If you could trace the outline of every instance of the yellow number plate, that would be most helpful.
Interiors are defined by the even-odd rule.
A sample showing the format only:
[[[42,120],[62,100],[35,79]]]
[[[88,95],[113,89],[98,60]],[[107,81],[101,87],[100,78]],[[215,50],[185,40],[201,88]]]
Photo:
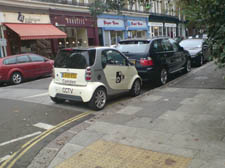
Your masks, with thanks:
[[[135,65],[136,64],[136,60],[134,59],[130,59],[132,60],[128,60]]]
[[[69,78],[76,79],[77,78],[77,74],[75,73],[63,73],[62,76],[62,78]]]

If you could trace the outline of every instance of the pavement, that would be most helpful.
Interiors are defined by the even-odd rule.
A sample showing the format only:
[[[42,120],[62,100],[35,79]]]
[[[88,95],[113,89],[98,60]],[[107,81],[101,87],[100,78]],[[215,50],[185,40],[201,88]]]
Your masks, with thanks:
[[[221,168],[225,167],[225,81],[222,79],[225,74],[223,70],[213,72],[216,67],[213,63],[208,63],[202,67],[193,71],[177,80],[171,82],[165,86],[152,90],[134,98],[117,103],[99,112],[94,113],[95,116],[71,128],[63,133],[41,150],[27,168],[93,168]]]

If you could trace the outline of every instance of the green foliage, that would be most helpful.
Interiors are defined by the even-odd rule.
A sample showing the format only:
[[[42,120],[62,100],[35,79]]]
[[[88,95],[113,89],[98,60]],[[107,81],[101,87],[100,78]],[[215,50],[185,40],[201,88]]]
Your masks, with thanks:
[[[125,0],[95,0],[94,3],[93,3],[89,6],[89,10],[91,14],[93,17],[97,17],[99,15],[104,13],[105,12],[115,11],[119,14],[123,8],[125,4]]]
[[[224,0],[180,0],[180,4],[186,17],[190,24],[194,24],[197,28],[205,29],[205,33],[207,34],[209,39],[208,40],[209,44],[212,49],[212,55],[219,67],[225,67],[225,5]]]

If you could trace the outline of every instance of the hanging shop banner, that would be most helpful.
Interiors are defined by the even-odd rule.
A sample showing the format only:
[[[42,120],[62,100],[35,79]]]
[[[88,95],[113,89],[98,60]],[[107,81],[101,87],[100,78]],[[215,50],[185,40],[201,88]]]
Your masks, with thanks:
[[[176,24],[170,23],[165,23],[165,27],[172,27],[176,28],[178,26]]]
[[[49,24],[50,22],[50,20],[49,15],[45,14],[31,14],[19,12],[11,13],[13,12],[5,12],[3,13],[4,21],[4,22],[11,23],[37,23],[35,24],[40,23],[45,23]]]
[[[98,27],[107,28],[124,28],[124,21],[120,19],[114,19],[102,18],[98,18],[98,19],[97,23]]]
[[[138,29],[136,30],[141,29],[146,29],[147,31],[147,25],[146,21],[142,20],[127,20],[127,25],[128,29]]]

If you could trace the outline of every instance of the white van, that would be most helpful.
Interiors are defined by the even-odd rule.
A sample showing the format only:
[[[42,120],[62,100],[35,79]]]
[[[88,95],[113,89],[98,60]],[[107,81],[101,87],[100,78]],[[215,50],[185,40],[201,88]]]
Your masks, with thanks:
[[[96,110],[100,110],[104,108],[107,100],[107,96],[113,95],[124,92],[130,92],[131,96],[136,96],[140,94],[142,81],[136,70],[135,66],[121,53],[117,50],[112,48],[106,47],[94,47],[96,48],[78,49],[76,48],[62,49],[55,58],[53,79],[49,86],[49,94],[51,99],[56,103],[62,103],[66,100],[78,101],[83,102],[88,102],[90,107]]]

